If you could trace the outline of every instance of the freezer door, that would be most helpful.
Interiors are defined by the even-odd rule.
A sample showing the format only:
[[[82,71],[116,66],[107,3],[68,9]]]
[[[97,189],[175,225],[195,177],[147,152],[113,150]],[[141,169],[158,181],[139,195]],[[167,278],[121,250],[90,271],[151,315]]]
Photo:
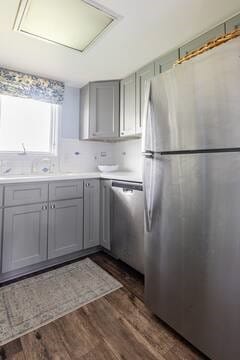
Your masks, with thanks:
[[[239,280],[240,268],[240,153],[209,153],[205,154],[179,155],[167,156],[153,160],[154,175],[153,182],[153,188],[152,219],[150,231],[145,233],[145,300],[150,309],[180,333],[189,341],[211,358],[220,360],[240,358],[240,344],[239,340],[240,324],[240,284]]]
[[[240,37],[205,53],[164,73],[151,80],[150,85],[148,108],[146,112],[146,138],[152,140],[146,144],[145,149],[159,152],[170,151],[208,149],[231,148],[240,147],[240,107],[239,94],[240,72]]]

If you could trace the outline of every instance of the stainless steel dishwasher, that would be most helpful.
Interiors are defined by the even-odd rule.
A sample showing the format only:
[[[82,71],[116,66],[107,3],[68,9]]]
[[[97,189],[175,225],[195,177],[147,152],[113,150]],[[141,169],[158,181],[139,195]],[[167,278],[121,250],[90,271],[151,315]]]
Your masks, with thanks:
[[[143,189],[142,184],[129,182],[113,181],[112,183],[111,206],[112,211],[111,216],[111,248],[113,255],[126,263],[143,274],[144,272],[144,210]]]

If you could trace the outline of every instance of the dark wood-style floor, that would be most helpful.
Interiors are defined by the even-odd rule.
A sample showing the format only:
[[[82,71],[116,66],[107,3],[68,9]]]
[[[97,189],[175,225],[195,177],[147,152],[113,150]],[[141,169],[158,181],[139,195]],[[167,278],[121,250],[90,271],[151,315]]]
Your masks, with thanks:
[[[142,276],[124,264],[103,253],[99,253],[91,256],[91,259],[111,274],[122,283],[124,287],[59,319],[0,348],[0,359],[25,360],[61,360],[72,360],[76,359],[85,360],[187,360],[205,359],[205,358],[150,312],[143,303],[143,293],[144,289]]]

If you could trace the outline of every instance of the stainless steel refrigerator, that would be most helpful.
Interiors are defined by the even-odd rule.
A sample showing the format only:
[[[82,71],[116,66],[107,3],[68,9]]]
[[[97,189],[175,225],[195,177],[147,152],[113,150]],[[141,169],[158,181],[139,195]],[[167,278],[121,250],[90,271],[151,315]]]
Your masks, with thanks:
[[[152,311],[194,345],[212,359],[240,359],[240,40],[236,39],[180,65],[152,79],[149,84],[144,137],[144,184],[145,206],[145,302]]]

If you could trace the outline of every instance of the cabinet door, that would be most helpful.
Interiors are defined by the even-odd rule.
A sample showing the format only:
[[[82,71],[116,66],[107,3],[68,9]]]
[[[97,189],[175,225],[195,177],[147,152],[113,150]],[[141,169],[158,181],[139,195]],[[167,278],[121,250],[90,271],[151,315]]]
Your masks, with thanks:
[[[123,136],[128,136],[135,135],[136,133],[136,74],[134,73],[125,79],[121,80],[121,98],[120,121],[120,135]]]
[[[102,246],[107,249],[110,250],[111,246],[110,239],[110,204],[111,198],[110,200],[111,194],[111,181],[107,180],[103,180],[105,181],[101,181],[101,228],[100,226],[101,232],[101,236],[100,241]]]
[[[119,136],[119,81],[106,81],[104,82],[98,82],[90,84],[90,106],[89,110],[90,130],[90,138],[114,138]]]
[[[138,70],[136,74],[136,133],[141,135],[143,123],[143,118],[145,103],[146,87],[147,81],[153,77],[154,75],[154,63],[150,63],[142,68],[142,69]]]
[[[4,210],[4,222],[3,245],[3,257],[2,271],[5,272],[17,269],[29,265],[35,264],[47,259],[47,204],[33,204],[35,205],[30,205],[8,208]]]
[[[50,204],[49,211],[48,243],[48,258],[53,258],[74,252],[83,249],[83,199],[74,199],[72,200],[57,201]]]
[[[226,32],[228,33],[240,28],[240,14],[238,14],[238,15],[232,18],[226,22]]]
[[[100,244],[100,180],[90,180],[84,181],[84,249],[89,248]]]
[[[180,58],[186,55],[192,51],[196,50],[207,43],[208,42],[215,39],[220,36],[225,34],[225,28],[224,24],[222,24],[214,28],[206,33],[202,35],[180,48]]]
[[[155,76],[170,69],[173,65],[178,60],[179,56],[179,50],[177,49],[167,54],[162,56],[155,60],[154,65],[155,69],[154,70]]]

